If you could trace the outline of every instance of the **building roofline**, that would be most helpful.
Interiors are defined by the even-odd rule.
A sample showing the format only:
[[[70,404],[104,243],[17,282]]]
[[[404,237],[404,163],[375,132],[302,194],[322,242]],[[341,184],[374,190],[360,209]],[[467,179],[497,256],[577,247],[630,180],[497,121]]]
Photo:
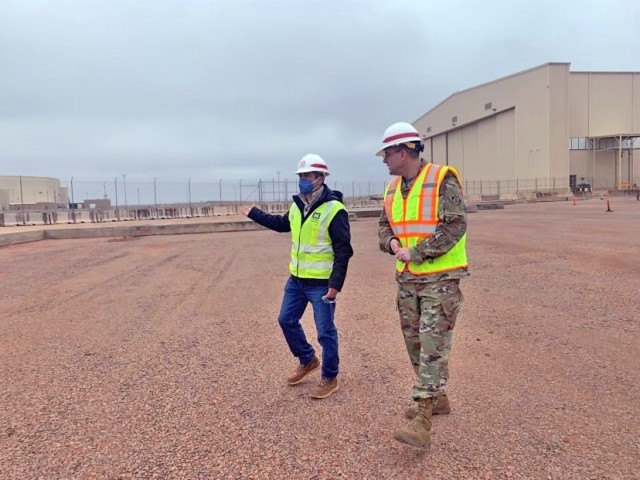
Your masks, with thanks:
[[[413,123],[416,123],[453,97],[460,94],[479,88],[489,85],[514,77],[540,69],[552,65],[570,65],[570,62],[548,62],[543,64],[536,66],[505,76],[458,91],[450,95],[415,120]]]
[[[29,179],[50,180],[61,181],[61,179],[56,177],[39,176],[19,175],[0,175],[0,179],[7,179],[11,178],[12,179],[18,179],[20,178],[25,179]]]
[[[640,74],[640,71],[571,71],[570,74]]]

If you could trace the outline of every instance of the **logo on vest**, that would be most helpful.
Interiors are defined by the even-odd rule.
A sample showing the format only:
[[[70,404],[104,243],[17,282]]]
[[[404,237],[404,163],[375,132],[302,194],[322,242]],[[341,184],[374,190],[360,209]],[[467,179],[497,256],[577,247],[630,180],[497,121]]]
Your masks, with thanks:
[[[320,212],[315,212],[312,214],[312,218],[315,220],[316,220],[320,219],[321,215]]]

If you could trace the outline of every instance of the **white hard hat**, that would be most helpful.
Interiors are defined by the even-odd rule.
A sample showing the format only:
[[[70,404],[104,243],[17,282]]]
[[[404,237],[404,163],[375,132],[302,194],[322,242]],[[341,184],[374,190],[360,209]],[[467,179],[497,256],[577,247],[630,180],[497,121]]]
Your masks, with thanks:
[[[397,122],[388,127],[383,134],[381,149],[375,154],[378,156],[384,156],[384,149],[393,146],[403,144],[409,142],[417,142],[421,144],[422,140],[418,131],[410,124],[406,122]]]
[[[297,171],[294,173],[297,174],[311,172],[319,172],[324,174],[324,176],[328,176],[329,174],[328,166],[327,165],[323,158],[316,154],[305,154],[299,162]]]

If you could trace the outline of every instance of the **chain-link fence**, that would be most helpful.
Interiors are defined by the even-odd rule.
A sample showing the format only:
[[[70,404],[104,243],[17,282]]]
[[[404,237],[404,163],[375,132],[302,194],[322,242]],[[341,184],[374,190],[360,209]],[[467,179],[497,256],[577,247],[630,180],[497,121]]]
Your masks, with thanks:
[[[165,218],[237,214],[240,205],[257,204],[269,211],[277,212],[286,211],[293,195],[298,192],[297,180],[277,178],[266,180],[221,180],[209,182],[187,180],[171,182],[153,180],[149,181],[131,180],[122,175],[107,181],[77,180],[72,177],[67,181],[42,177],[0,177],[0,225],[25,224],[34,221],[40,223],[113,221],[146,218]],[[568,195],[572,192],[589,192],[608,189],[634,189],[634,185],[615,185],[615,179],[600,179],[597,185],[592,178],[565,177],[503,180],[463,180],[463,191],[469,201],[528,198]],[[345,204],[350,208],[380,207],[388,180],[340,181],[329,177],[327,181],[328,186],[343,193]]]
[[[111,205],[126,206],[144,206],[183,203],[191,204],[197,203],[230,204],[288,202],[298,190],[298,182],[284,179],[223,181],[213,182],[195,182],[188,180],[184,182],[132,181],[120,178],[108,182],[82,181],[71,181],[66,185],[69,192],[69,203],[82,203],[88,200],[109,199]],[[346,198],[381,195],[387,182],[382,181],[343,182],[328,180],[327,184],[332,189],[342,191]]]

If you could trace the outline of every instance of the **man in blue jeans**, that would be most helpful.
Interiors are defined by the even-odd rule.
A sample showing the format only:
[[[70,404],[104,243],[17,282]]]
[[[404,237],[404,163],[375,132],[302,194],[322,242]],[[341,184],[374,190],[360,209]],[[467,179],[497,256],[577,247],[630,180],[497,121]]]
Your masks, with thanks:
[[[338,336],[334,321],[336,299],[344,284],[349,260],[353,253],[350,241],[350,231],[348,214],[342,200],[343,196],[341,192],[331,190],[324,182],[329,173],[327,165],[319,155],[307,154],[300,160],[296,173],[299,177],[300,194],[293,196],[293,201],[286,215],[271,215],[255,207],[243,207],[240,212],[261,225],[278,232],[292,232],[291,260],[289,266],[290,276],[286,284],[280,312],[278,319],[291,353],[299,359],[299,366],[287,378],[288,384],[293,386],[302,382],[306,376],[321,367],[312,345],[307,340],[300,321],[308,302],[312,305],[319,343],[322,347],[322,379],[312,390],[311,397],[315,399],[325,398],[338,390],[337,376],[339,371]]]

